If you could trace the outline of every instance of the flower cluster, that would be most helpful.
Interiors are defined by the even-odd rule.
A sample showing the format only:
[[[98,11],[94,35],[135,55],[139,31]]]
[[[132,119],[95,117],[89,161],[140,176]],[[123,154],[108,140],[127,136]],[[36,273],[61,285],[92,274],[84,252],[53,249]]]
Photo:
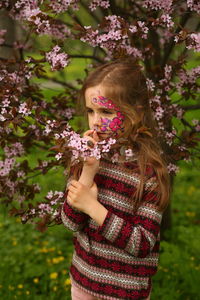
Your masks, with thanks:
[[[104,17],[104,21],[99,27],[99,29],[92,29],[91,26],[84,26],[85,31],[84,34],[82,33],[80,40],[89,44],[93,47],[99,47],[107,50],[108,56],[112,57],[113,53],[119,51],[122,49],[128,54],[132,56],[137,58],[142,56],[141,51],[135,47],[131,45],[127,32],[130,28],[130,32],[135,33],[135,32],[142,33],[142,38],[146,39],[147,37],[148,29],[143,21],[138,21],[136,26],[126,24],[128,23],[121,17],[114,15]],[[102,27],[105,29],[102,31]]]
[[[151,10],[164,10],[165,12],[169,12],[172,6],[172,2],[174,1],[170,0],[144,0],[142,6],[146,8],[149,8]]]
[[[97,7],[101,7],[105,9],[109,8],[110,6],[109,0],[102,0],[104,1],[100,0],[92,0],[90,4],[89,5],[90,10],[92,11],[96,10]]]
[[[50,15],[40,9],[39,5],[39,1],[31,0],[18,0],[13,8],[11,12],[11,16],[16,19],[20,21],[24,21],[29,23],[31,26],[35,28],[36,33],[41,35],[46,34],[62,39],[70,35],[71,33],[70,29],[62,22],[59,20],[53,19]],[[59,1],[51,1],[52,7],[53,8],[60,10],[64,9],[65,5],[64,4],[68,5],[67,4],[67,2],[73,2],[71,1],[62,1],[62,3],[56,4]],[[72,1],[75,2],[76,0]]]
[[[51,51],[46,54],[46,60],[51,64],[51,68],[54,72],[54,70],[58,70],[62,68],[63,68],[69,64],[69,57],[66,53],[62,52],[60,52],[61,48],[57,45]]]
[[[189,35],[188,39],[190,39],[190,45],[189,43],[186,47],[189,49],[194,49],[194,51],[199,52],[200,52],[200,33],[194,34],[196,33],[193,33]]]
[[[95,157],[99,160],[101,157],[102,153],[109,152],[110,149],[113,144],[115,144],[116,140],[111,138],[97,142],[95,145],[90,145],[90,143],[87,137],[82,137],[77,133],[71,129],[71,127],[67,124],[66,128],[59,134],[55,134],[55,137],[57,146],[50,148],[53,150],[55,150],[59,153],[56,155],[56,159],[59,160],[62,158],[65,159],[65,157],[70,156],[72,165],[73,165],[81,161],[85,161],[87,157]],[[50,132],[51,130],[47,124],[47,127],[46,132]],[[50,124],[51,128],[54,125]]]
[[[200,4],[198,0],[187,0],[187,5],[190,9],[191,10],[196,12],[200,14]]]
[[[78,10],[78,5],[77,7],[78,1],[76,0],[51,0],[50,3],[50,7],[52,8],[53,12],[57,13],[57,14],[67,11],[69,8],[71,6],[73,10]]]

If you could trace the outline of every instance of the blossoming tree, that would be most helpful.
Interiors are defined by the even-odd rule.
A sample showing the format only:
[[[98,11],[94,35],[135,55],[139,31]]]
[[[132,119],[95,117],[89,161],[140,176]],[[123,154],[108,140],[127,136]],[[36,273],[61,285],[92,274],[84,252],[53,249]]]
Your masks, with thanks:
[[[40,174],[47,174],[51,169],[63,165],[66,169],[68,158],[76,159],[80,156],[88,155],[88,148],[83,138],[77,133],[73,132],[68,123],[74,116],[74,107],[77,97],[77,93],[82,81],[82,77],[74,81],[61,79],[65,71],[72,64],[74,59],[90,59],[85,71],[99,64],[121,57],[132,57],[138,59],[142,65],[147,78],[147,86],[152,96],[150,100],[156,121],[158,133],[163,136],[163,141],[166,145],[171,161],[168,167],[169,171],[173,176],[178,170],[177,162],[184,160],[190,163],[199,158],[199,141],[200,123],[197,117],[193,118],[190,112],[194,111],[195,116],[200,108],[198,95],[199,91],[198,79],[200,68],[197,64],[197,54],[200,50],[199,16],[200,10],[200,3],[195,0],[131,0],[125,1],[109,0],[48,0],[5,0],[0,3],[1,13],[8,15],[22,31],[20,38],[8,45],[6,41],[7,28],[0,28],[0,47],[8,47],[13,49],[13,55],[8,59],[1,56],[0,75],[0,98],[1,102],[0,111],[1,152],[0,171],[0,195],[3,203],[9,206],[11,214],[20,215],[23,222],[34,220],[38,222],[38,228],[43,231],[49,223],[60,223],[60,205],[64,200],[63,191],[49,191],[44,200],[40,198],[40,187],[38,183],[32,183],[30,179]],[[38,159],[37,165],[32,167],[26,157],[31,151],[33,147],[46,153],[46,159]],[[59,84],[61,88],[59,93],[47,99],[44,94],[44,83],[50,81]],[[102,145],[97,149],[89,149],[90,155],[100,155],[101,151],[109,151],[109,145]],[[37,46],[37,38],[44,36],[48,39],[48,45],[41,49]],[[52,147],[56,144],[57,155],[53,154]],[[64,151],[67,140],[68,151]],[[42,85],[38,83],[38,79],[42,80]]]

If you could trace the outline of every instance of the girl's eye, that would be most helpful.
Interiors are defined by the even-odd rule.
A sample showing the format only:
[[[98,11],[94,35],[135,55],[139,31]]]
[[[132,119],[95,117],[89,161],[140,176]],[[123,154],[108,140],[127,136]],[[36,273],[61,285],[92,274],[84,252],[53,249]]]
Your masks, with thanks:
[[[87,113],[92,113],[93,111],[89,109],[88,108]]]
[[[110,111],[105,111],[107,110],[103,111],[103,113],[108,114],[112,114],[112,112]]]

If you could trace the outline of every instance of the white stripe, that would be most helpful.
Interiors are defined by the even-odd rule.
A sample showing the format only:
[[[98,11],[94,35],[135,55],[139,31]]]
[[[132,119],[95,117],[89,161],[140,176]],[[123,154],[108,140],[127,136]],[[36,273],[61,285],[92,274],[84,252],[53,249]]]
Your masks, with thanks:
[[[112,272],[113,275],[111,275],[111,271],[105,270],[102,273],[102,269],[100,269],[96,267],[90,268],[92,267],[82,260],[75,254],[73,257],[73,261],[75,265],[79,268],[80,272],[85,273],[83,274],[88,274],[88,277],[93,278],[98,281],[100,280],[103,282],[112,281],[113,283],[117,283],[121,285],[127,285],[129,286],[135,284],[133,285],[138,285],[139,287],[144,286],[145,288],[148,284],[148,278],[128,276],[128,275],[117,273],[119,272]]]
[[[128,179],[131,182],[140,183],[140,180],[135,176],[128,174],[127,174],[123,172],[118,169],[117,170],[113,169],[110,169],[106,167],[101,167],[102,172],[103,171],[106,171],[106,173],[115,175],[115,176]]]
[[[128,252],[123,251],[125,250],[118,249],[116,250],[113,246],[113,249],[103,248],[102,249],[103,245],[96,242],[92,242],[91,249],[93,252],[94,250],[94,254],[99,256],[100,255],[106,259],[109,257],[116,260],[122,261],[126,260],[127,261],[132,265],[139,264],[144,264],[148,263],[154,265],[158,260],[158,256],[156,253],[157,257],[154,256],[148,257],[143,258],[135,257],[132,255],[128,254]]]
[[[159,212],[154,210],[154,209],[148,207],[142,206],[140,208],[139,206],[138,213],[143,212],[147,213],[147,214],[156,216],[160,221],[162,218],[162,213]]]
[[[127,202],[124,202],[127,200],[122,200],[119,198],[115,196],[115,197],[108,194],[108,195],[103,192],[102,193],[99,189],[99,195],[100,199],[101,199],[113,204],[116,204],[121,207],[125,208],[129,210],[131,209],[131,210],[133,209],[133,205],[132,205]]]

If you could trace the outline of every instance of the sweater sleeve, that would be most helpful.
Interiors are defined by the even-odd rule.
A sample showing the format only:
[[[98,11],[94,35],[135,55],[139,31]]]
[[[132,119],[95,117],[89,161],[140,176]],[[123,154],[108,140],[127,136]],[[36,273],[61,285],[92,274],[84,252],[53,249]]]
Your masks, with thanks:
[[[115,246],[119,248],[123,249],[132,255],[138,257],[144,257],[148,256],[154,247],[160,230],[160,226],[162,218],[162,212],[159,211],[156,203],[159,195],[156,188],[157,186],[157,180],[155,176],[151,176],[145,183],[143,196],[142,203],[135,214],[128,221],[118,216],[110,211],[109,210],[103,224],[98,228],[98,232],[105,238]]]
[[[61,209],[61,218],[64,225],[66,227],[70,230],[74,232],[79,231],[82,229],[88,220],[89,216],[82,212],[78,210],[73,208],[68,203],[66,199]],[[66,189],[66,197],[67,199],[67,193],[68,193],[67,189],[69,185],[72,178],[71,177],[68,181]]]

